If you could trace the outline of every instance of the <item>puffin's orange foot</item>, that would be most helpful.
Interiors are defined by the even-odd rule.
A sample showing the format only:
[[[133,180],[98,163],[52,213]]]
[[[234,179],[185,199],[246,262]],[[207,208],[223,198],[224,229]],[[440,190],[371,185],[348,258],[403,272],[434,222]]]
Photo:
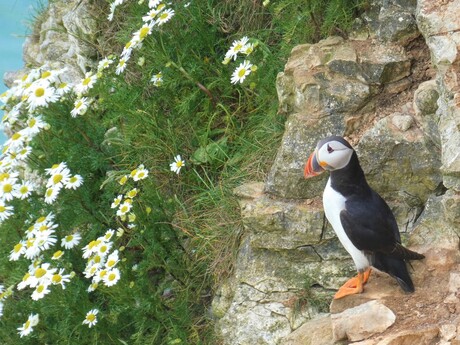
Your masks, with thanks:
[[[368,281],[371,271],[370,267],[364,272],[358,272],[357,276],[348,280],[337,292],[334,297],[334,299],[338,299],[349,295],[354,294],[362,293],[363,289],[363,285]]]
[[[358,283],[358,274],[357,276],[350,279],[345,283],[343,284],[341,288],[347,287],[348,288],[356,288]],[[366,284],[369,279],[369,277],[371,273],[371,268],[368,268],[367,270],[362,273],[363,277],[362,283],[363,285]]]
[[[349,287],[342,286],[336,293],[334,296],[334,299],[339,299],[349,295],[362,293],[363,289],[362,285],[360,288],[356,287],[353,288]]]

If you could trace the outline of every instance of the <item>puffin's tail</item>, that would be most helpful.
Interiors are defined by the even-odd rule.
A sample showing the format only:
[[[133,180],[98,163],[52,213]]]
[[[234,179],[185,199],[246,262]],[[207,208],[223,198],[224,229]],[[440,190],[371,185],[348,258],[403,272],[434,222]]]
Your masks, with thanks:
[[[415,290],[412,280],[410,276],[407,268],[406,263],[403,259],[389,256],[383,253],[377,252],[379,253],[375,253],[373,265],[376,269],[387,273],[391,276],[396,279],[401,288],[406,292],[414,292]],[[418,253],[411,252],[420,255]],[[419,259],[419,257],[416,258]]]

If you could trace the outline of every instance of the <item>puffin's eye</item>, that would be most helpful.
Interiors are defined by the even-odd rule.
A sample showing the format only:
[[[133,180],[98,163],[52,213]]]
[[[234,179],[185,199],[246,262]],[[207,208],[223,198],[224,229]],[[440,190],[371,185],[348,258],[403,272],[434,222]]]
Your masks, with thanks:
[[[328,143],[327,148],[328,153],[331,153],[335,151],[329,146],[329,145]]]

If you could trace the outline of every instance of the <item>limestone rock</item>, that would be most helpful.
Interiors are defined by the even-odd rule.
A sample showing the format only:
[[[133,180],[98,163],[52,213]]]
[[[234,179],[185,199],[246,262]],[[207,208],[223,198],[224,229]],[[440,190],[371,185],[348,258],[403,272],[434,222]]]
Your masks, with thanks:
[[[329,314],[325,314],[327,315],[322,315],[306,323],[300,327],[288,336],[284,338],[282,344],[285,345],[330,345],[333,343],[331,319]]]
[[[438,4],[428,0],[419,0],[417,4],[416,18],[420,30],[424,37],[431,52],[432,61],[437,70],[437,84],[439,88],[438,113],[443,115],[439,117],[439,129],[442,152],[442,170],[444,177],[444,185],[448,188],[460,191],[460,152],[458,148],[460,144],[460,97],[458,91],[460,86],[458,78],[459,68],[458,60],[460,44],[460,20],[458,16],[460,5],[459,1],[451,1]]]
[[[383,194],[393,191],[401,191],[419,199],[421,204],[426,201],[428,196],[435,190],[442,181],[442,177],[439,171],[441,154],[427,142],[421,130],[415,127],[402,131],[393,127],[391,119],[385,118],[376,123],[374,127],[365,132],[356,148],[362,167],[371,186]]]
[[[338,314],[333,314],[331,317],[334,340],[348,339],[351,341],[359,341],[367,338],[377,333],[381,333],[389,327],[395,322],[396,318],[395,314],[388,308],[380,302],[374,300],[344,311]]]
[[[415,8],[415,1],[411,1],[410,5],[402,8],[400,5],[383,5],[380,12],[379,17],[380,27],[379,25],[378,36],[381,40],[387,41],[396,42],[404,46],[421,34],[418,30],[415,19],[413,15]]]
[[[408,130],[414,123],[414,119],[411,115],[407,114],[403,114],[397,113],[392,116],[391,120],[393,125],[397,127],[400,131],[404,132]]]
[[[88,0],[70,0],[61,2],[50,2],[43,17],[45,20],[39,24],[37,31],[27,38],[24,47],[24,59],[26,63],[36,67],[46,65],[50,68],[61,68],[66,67],[67,71],[63,76],[64,81],[69,82],[75,82],[79,81],[84,73],[90,69],[95,67],[95,59],[97,52],[93,44],[96,40],[97,24],[96,19],[91,13],[91,6],[95,6],[93,2]]]
[[[280,196],[286,198],[304,198],[309,199],[321,195],[326,183],[325,175],[316,178],[305,180],[303,174],[304,170],[304,166],[309,156],[314,150],[318,140],[324,137],[343,132],[344,126],[340,116],[334,115],[308,115],[299,113],[290,116],[285,125],[285,133],[283,137],[282,142],[266,181],[265,189],[268,193]]]
[[[414,93],[413,107],[416,115],[418,115],[421,120],[421,125],[423,130],[432,142],[440,149],[441,147],[441,140],[438,126],[440,119],[440,114],[437,112],[438,106],[437,102],[439,98],[438,88],[435,80],[431,80],[420,84],[416,91]]]

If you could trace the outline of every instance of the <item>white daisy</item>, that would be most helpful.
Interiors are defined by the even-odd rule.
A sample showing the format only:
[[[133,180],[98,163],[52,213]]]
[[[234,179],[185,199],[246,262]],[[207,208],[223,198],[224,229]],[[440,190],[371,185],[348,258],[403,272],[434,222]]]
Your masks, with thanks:
[[[98,309],[92,309],[86,314],[85,319],[82,323],[83,324],[87,324],[89,328],[90,328],[96,324],[98,320],[97,319],[97,315],[99,311]]]
[[[154,22],[151,22],[144,24],[138,31],[133,34],[133,38],[132,41],[137,42],[135,43],[143,41],[145,38],[151,34],[154,24]]]
[[[30,196],[33,190],[34,190],[34,186],[31,182],[27,181],[24,181],[20,184],[15,185],[13,193],[14,196],[22,200],[25,199]]]
[[[79,84],[75,85],[74,89],[76,93],[84,94],[85,93],[93,87],[97,80],[97,74],[92,74],[91,72],[87,72],[85,75],[85,79],[84,77]]]
[[[61,245],[66,249],[70,249],[78,245],[81,240],[81,235],[77,232],[69,235],[68,235],[61,240]]]
[[[120,277],[120,272],[118,268],[113,268],[106,273],[103,279],[104,285],[106,285],[108,287],[115,285],[119,281]]]
[[[155,22],[156,24],[160,26],[164,24],[170,20],[174,15],[175,14],[174,10],[170,9],[166,9],[160,14],[159,14],[157,19]]]
[[[122,73],[125,69],[126,67],[126,63],[129,59],[129,57],[124,57],[120,59],[117,65],[116,72],[114,72],[118,75]]]
[[[123,195],[118,195],[113,201],[111,205],[111,208],[117,208],[120,204],[123,198]]]
[[[17,151],[16,155],[16,159],[21,161],[26,159],[30,154],[32,152],[32,148],[30,146],[26,146]]]
[[[251,73],[251,68],[253,65],[248,61],[246,60],[238,66],[233,73],[231,78],[231,82],[232,84],[236,84],[238,82],[242,83],[246,77],[247,76]]]
[[[124,203],[119,206],[119,208],[116,213],[117,216],[121,216],[120,217],[125,215],[131,210],[132,206],[131,202],[125,201]]]
[[[148,22],[153,21],[160,11],[159,11],[155,8],[154,8],[150,10],[146,15],[142,17],[142,19],[144,22]]]
[[[32,299],[36,301],[42,298],[51,291],[49,289],[49,284],[42,283],[38,285],[37,286],[31,296]]]
[[[55,91],[54,87],[51,86],[47,83],[34,83],[28,91],[28,96],[27,100],[28,104],[28,110],[33,111],[38,107],[47,107],[49,103],[52,103],[58,100],[58,96]]]
[[[14,197],[14,192],[17,187],[16,185],[17,179],[18,178],[11,177],[7,178],[6,178],[0,182],[0,200],[2,200],[11,201]]]
[[[225,56],[227,59],[232,60],[230,59],[236,60],[238,53],[242,52],[243,49],[247,43],[249,39],[246,36],[239,40],[235,40],[230,48],[227,52]]]
[[[64,168],[63,170],[57,171],[53,174],[51,176],[48,180],[46,186],[47,187],[62,188],[64,184],[66,186],[71,176],[70,170],[68,168]]]
[[[20,241],[19,243],[15,245],[13,249],[10,253],[9,260],[12,261],[16,261],[18,260],[20,256],[24,254],[26,250],[25,242],[24,241]]]
[[[70,281],[71,275],[69,274],[64,274],[64,269],[61,268],[58,273],[56,273],[52,276],[51,281],[52,284],[55,285],[61,285],[62,289],[65,289],[65,283],[71,282]]]
[[[45,199],[44,201],[49,204],[52,204],[56,199],[59,193],[60,189],[60,187],[56,186],[47,188],[45,194]]]
[[[19,334],[21,338],[28,335],[33,331],[33,327],[37,325],[39,321],[39,317],[38,314],[30,314],[27,321],[22,325],[22,327],[17,328]]]
[[[89,101],[87,97],[83,97],[78,99],[74,102],[74,107],[72,111],[71,112],[71,116],[75,118],[76,117],[79,115],[81,115],[85,114],[89,106]]]
[[[98,67],[98,72],[102,72],[101,71],[108,68],[114,61],[115,60],[106,57],[100,61],[99,60]]]
[[[185,166],[185,162],[181,157],[180,155],[176,155],[178,156],[174,157],[174,163],[173,161],[170,165],[170,169],[171,171],[177,173],[175,174],[179,174],[182,167]]]
[[[147,178],[149,172],[148,171],[148,170],[143,167],[143,165],[136,169],[136,170],[135,174],[132,177],[134,181],[138,181]]]
[[[113,236],[115,232],[113,229],[108,229],[110,230],[107,230],[103,237],[104,242],[105,241],[109,241]]]
[[[27,126],[24,131],[29,135],[32,136],[39,133],[41,130],[47,126],[47,123],[43,121],[41,116],[39,115],[37,116],[30,116],[27,121]]]
[[[6,206],[4,202],[0,200],[0,221],[3,221],[7,219],[12,215],[14,214],[13,209],[14,209],[13,206]]]
[[[66,94],[72,90],[74,86],[73,85],[66,82],[58,82],[56,85],[56,94],[60,97],[61,97]]]
[[[45,171],[50,176],[66,168],[67,168],[67,164],[64,162],[62,162],[58,164],[54,164],[51,168],[46,168]]]
[[[106,261],[105,266],[107,269],[111,269],[115,267],[119,261],[119,259],[118,250],[115,250],[108,256]]]
[[[156,74],[152,76],[150,82],[151,82],[157,87],[161,86],[163,82],[163,76],[161,71]]]
[[[74,190],[81,186],[83,183],[83,177],[77,174],[68,179],[64,184],[66,189],[74,189]]]

